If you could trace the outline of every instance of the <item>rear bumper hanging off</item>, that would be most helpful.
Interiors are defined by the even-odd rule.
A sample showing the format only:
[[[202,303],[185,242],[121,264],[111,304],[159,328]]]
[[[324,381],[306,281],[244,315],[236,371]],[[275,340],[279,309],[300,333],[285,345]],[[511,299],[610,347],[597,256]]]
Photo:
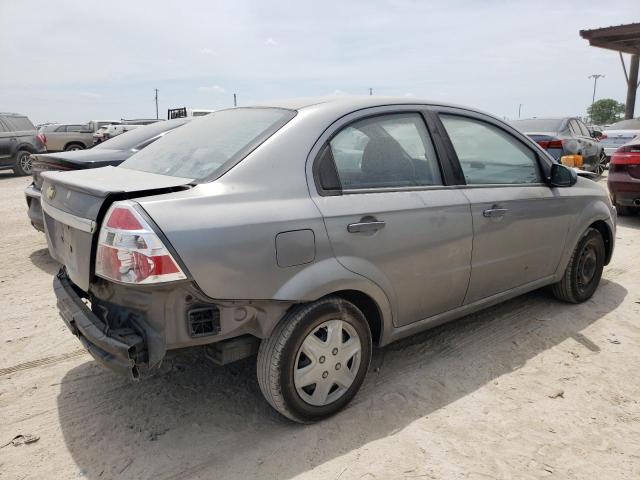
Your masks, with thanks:
[[[52,281],[57,300],[57,304],[60,314],[68,328],[76,335],[84,346],[98,363],[118,373],[130,376],[133,379],[138,379],[140,375],[140,367],[146,366],[147,348],[143,337],[130,329],[122,329],[114,331],[109,331],[108,327],[99,317],[95,315],[83,301],[84,294],[74,286],[68,278],[63,268]]]

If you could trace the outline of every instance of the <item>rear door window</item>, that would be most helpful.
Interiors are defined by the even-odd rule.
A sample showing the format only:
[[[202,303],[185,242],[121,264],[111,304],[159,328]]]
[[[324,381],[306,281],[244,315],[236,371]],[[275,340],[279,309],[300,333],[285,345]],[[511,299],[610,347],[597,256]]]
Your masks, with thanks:
[[[339,132],[329,143],[337,172],[343,190],[382,188],[396,188],[437,185],[442,185],[441,173],[434,148],[421,115],[417,113],[403,113],[382,115],[354,122]]]
[[[487,184],[526,184],[541,183],[542,179],[535,153],[512,135],[494,125],[472,118],[455,115],[441,114],[440,117],[455,150],[468,185]]]

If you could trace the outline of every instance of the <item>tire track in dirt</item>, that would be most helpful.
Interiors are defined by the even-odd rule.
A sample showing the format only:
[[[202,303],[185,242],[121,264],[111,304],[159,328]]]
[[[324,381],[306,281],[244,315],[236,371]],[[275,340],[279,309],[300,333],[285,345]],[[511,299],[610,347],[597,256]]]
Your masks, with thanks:
[[[38,359],[22,363],[9,367],[0,369],[0,376],[6,375],[20,371],[26,370],[43,366],[51,365],[87,354],[86,350],[80,349],[71,352],[59,355],[51,356]]]

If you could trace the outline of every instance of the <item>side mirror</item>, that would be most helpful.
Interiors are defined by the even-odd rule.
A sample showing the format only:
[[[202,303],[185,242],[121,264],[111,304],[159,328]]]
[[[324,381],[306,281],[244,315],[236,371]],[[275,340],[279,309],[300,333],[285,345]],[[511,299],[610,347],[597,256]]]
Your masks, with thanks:
[[[554,187],[568,187],[572,186],[577,183],[577,173],[574,169],[558,163],[552,164],[549,180],[549,184]]]
[[[600,131],[596,130],[592,130],[591,132],[591,136],[596,139],[602,137],[603,133]]]

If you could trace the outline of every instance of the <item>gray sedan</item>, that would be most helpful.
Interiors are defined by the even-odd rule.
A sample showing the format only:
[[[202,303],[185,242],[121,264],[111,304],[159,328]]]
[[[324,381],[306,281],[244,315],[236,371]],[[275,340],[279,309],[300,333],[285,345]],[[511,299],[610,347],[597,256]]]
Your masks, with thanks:
[[[374,345],[380,346],[546,285],[562,301],[577,303],[591,298],[614,249],[615,212],[604,187],[557,163],[533,141],[495,117],[466,108],[404,98],[363,97],[293,101],[219,111],[192,122],[129,158],[121,166],[87,170],[43,173],[42,202],[50,254],[64,266],[53,282],[62,319],[99,363],[137,379],[159,366],[168,350],[199,346],[219,365],[256,354],[259,385],[268,402],[282,414],[300,423],[317,420],[337,412],[353,398],[365,378]]]

